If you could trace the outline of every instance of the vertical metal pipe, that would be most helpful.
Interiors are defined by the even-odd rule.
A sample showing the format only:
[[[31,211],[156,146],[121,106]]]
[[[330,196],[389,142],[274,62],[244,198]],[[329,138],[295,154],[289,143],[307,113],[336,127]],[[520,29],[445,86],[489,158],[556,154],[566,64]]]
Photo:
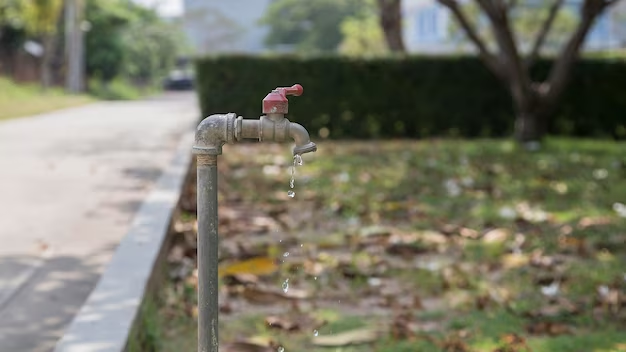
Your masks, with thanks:
[[[217,155],[198,154],[197,159],[197,206],[198,226],[197,249],[198,271],[198,352],[218,352],[218,221],[217,214],[218,210],[217,197]]]

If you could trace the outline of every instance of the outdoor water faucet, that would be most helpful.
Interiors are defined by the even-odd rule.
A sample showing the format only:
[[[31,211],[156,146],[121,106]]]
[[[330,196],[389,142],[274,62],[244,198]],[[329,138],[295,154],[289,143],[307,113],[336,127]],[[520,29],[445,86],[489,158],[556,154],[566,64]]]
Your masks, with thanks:
[[[218,245],[219,241],[217,212],[218,204],[218,189],[217,156],[222,154],[222,145],[245,139],[257,139],[261,141],[273,141],[280,142],[293,139],[296,145],[293,151],[293,156],[316,151],[317,147],[310,139],[309,134],[303,126],[291,122],[284,117],[288,110],[287,95],[302,95],[303,87],[297,84],[288,88],[276,88],[263,99],[263,115],[257,120],[240,118],[234,113],[212,115],[202,120],[197,129],[193,151],[197,156],[197,192],[198,234],[197,238],[198,280],[198,352],[219,352],[218,335],[218,317],[219,313],[218,294],[218,264],[219,260]]]
[[[246,139],[257,139],[261,141],[283,142],[293,138],[296,145],[293,150],[293,155],[315,152],[318,148],[310,139],[309,133],[302,125],[291,122],[284,117],[288,110],[288,104],[287,95],[300,96],[303,92],[303,87],[297,83],[291,87],[273,89],[263,100],[263,115],[258,119],[246,119],[233,113],[212,115],[206,118],[199,124],[196,134],[196,142],[194,148],[194,153],[199,154],[218,155],[222,154],[222,146],[227,143],[232,143]]]

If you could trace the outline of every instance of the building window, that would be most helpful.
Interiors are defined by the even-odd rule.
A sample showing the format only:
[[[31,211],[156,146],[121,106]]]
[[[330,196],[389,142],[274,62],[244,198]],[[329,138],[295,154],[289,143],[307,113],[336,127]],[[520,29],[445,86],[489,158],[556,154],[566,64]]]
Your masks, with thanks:
[[[417,13],[415,17],[416,23],[417,40],[420,42],[431,42],[437,40],[438,36],[437,9],[435,8],[421,8]]]

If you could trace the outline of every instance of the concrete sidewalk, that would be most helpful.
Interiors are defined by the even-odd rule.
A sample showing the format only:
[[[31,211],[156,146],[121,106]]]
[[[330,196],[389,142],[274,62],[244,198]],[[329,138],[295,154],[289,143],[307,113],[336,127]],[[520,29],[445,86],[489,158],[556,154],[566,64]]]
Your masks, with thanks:
[[[149,100],[135,102],[103,103],[0,123],[0,351],[50,351],[66,326],[90,293],[146,194],[172,158],[181,136],[193,128],[199,117],[193,93],[173,93]]]

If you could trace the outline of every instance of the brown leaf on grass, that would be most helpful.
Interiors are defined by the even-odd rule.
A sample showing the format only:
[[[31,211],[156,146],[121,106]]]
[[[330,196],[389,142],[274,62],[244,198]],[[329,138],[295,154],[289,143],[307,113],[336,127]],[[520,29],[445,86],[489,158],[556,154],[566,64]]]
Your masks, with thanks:
[[[437,342],[441,349],[446,352],[470,352],[471,350],[470,348],[464,340],[469,334],[467,330],[461,330],[455,333],[450,334],[441,340]]]
[[[460,288],[469,288],[469,278],[467,273],[462,270],[456,265],[451,266],[446,267],[442,270],[442,274],[443,284],[445,289]]]
[[[569,236],[559,236],[559,246],[560,250],[569,253],[574,253],[584,257],[588,257],[590,255],[591,251],[585,239],[586,238],[580,238]]]
[[[491,230],[486,233],[482,236],[482,241],[486,243],[501,243],[506,241],[510,236],[511,238],[511,234],[510,230],[502,228],[497,228],[492,230]]]
[[[337,347],[369,343],[375,341],[380,337],[381,333],[378,329],[370,328],[360,328],[362,329],[357,329],[339,333],[335,333],[331,335],[315,336],[312,340],[312,344],[316,346],[327,347]]]
[[[504,269],[510,269],[517,268],[525,266],[530,262],[530,258],[526,255],[522,253],[513,253],[509,254],[502,255],[501,261]]]
[[[479,237],[479,235],[478,231],[468,228],[463,227],[459,229],[459,233],[461,236],[466,238],[475,239]]]
[[[618,313],[623,306],[626,306],[626,295],[622,294],[618,288],[607,285],[600,285],[597,289],[596,306],[600,307],[613,313]]]
[[[235,262],[221,267],[219,271],[219,276],[231,276],[241,274],[250,274],[260,276],[273,274],[279,269],[274,259],[266,257],[258,257],[247,260]]]
[[[570,333],[571,329],[566,325],[558,322],[548,321],[536,321],[526,326],[526,331],[531,334],[536,335],[544,335],[557,336]]]
[[[308,259],[304,261],[303,265],[303,269],[306,274],[312,276],[319,276],[326,270],[326,266],[320,262],[314,260]]]
[[[490,295],[481,295],[475,298],[475,305],[477,309],[483,311],[487,308],[493,305],[493,300],[492,300]]]
[[[389,245],[386,249],[387,253],[400,256],[408,259],[412,258],[416,255],[426,253],[430,250],[418,242],[414,242],[412,243],[394,243]]]
[[[231,306],[230,302],[221,302],[219,305],[219,312],[225,314],[231,314],[233,311],[234,310],[232,304]]]
[[[308,298],[308,293],[302,290],[298,290],[294,288],[290,288],[287,292],[281,290],[263,286],[261,285],[253,285],[243,287],[242,296],[251,303],[262,304],[268,304],[289,302],[295,300]]]
[[[299,330],[300,326],[298,322],[283,316],[277,316],[274,315],[266,317],[265,322],[268,327],[288,331],[292,331]]]
[[[492,352],[530,352],[531,350],[527,344],[525,338],[514,333],[505,334],[505,335],[501,337],[501,342],[503,345]]]
[[[414,313],[410,310],[405,310],[404,312],[395,315],[391,324],[390,334],[395,340],[404,339],[413,339],[420,333],[435,331],[441,329],[440,323],[431,321],[427,322],[423,322],[417,321]]]
[[[280,345],[276,341],[272,340],[254,339],[250,339],[248,340],[242,340],[224,344],[220,344],[220,351],[225,352],[275,352]]]
[[[188,232],[196,232],[197,230],[197,222],[195,221],[181,221],[179,220],[174,223],[173,229],[175,233],[180,234]]]
[[[583,229],[586,228],[594,226],[601,226],[608,225],[612,224],[614,220],[610,217],[606,216],[600,216],[598,217],[583,217],[578,223],[578,227]]]
[[[558,264],[562,263],[562,258],[555,256],[544,255],[542,250],[536,250],[531,253],[530,258],[530,264],[535,267],[546,269],[552,269]]]
[[[245,273],[236,274],[224,276],[224,280],[227,285],[255,285],[259,283],[259,277],[253,274]]]
[[[538,309],[530,312],[525,315],[535,318],[539,317],[548,318],[571,315],[576,314],[580,312],[580,308],[578,306],[568,299],[563,297],[557,297],[552,300],[550,304],[545,305]]]
[[[386,245],[393,231],[393,229],[385,227],[379,226],[362,227],[356,235],[348,236],[348,240],[351,246],[359,248],[376,245]]]

